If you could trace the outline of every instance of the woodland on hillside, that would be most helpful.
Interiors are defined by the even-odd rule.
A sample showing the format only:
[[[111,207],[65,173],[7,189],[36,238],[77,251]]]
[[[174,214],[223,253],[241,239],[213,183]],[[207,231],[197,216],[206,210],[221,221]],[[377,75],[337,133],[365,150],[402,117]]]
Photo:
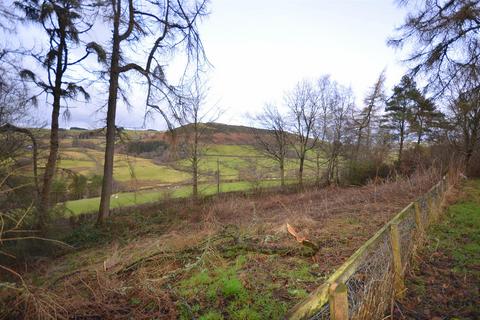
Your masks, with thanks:
[[[198,317],[216,303],[217,309],[228,310],[228,317],[242,319],[240,304],[256,300],[256,317],[246,314],[243,318],[280,317],[334,268],[394,213],[421,191],[425,191],[451,166],[459,167],[466,177],[480,176],[480,1],[447,0],[441,1],[400,1],[410,11],[402,26],[392,32],[388,45],[409,55],[405,62],[409,70],[391,90],[386,87],[386,72],[380,73],[360,100],[351,89],[335,80],[335,75],[320,75],[315,79],[302,79],[282,96],[280,104],[267,103],[250,119],[252,127],[217,124],[221,109],[208,105],[206,80],[211,63],[207,58],[198,25],[210,14],[208,0],[24,0],[0,2],[0,37],[15,37],[20,26],[38,35],[38,47],[28,43],[0,41],[0,270],[0,300],[4,298],[10,310],[0,309],[0,318],[51,318],[100,313],[106,318],[125,317],[120,305],[126,303],[135,317]],[[70,104],[100,100],[106,116],[102,129],[60,128],[61,117],[68,117]],[[130,130],[117,126],[116,117],[120,104],[161,116],[169,130]],[[278,230],[291,220],[324,245],[322,251],[299,248]],[[42,127],[33,116],[36,106],[48,107],[50,123]],[[142,103],[128,99],[132,82],[146,92]],[[144,274],[165,273],[152,288],[134,286],[145,283]],[[101,261],[116,274],[91,280]],[[272,286],[260,289],[247,274],[258,272]],[[182,77],[173,76],[166,70],[177,61],[183,62]],[[275,275],[262,273],[272,263],[272,255],[280,257]],[[110,38],[104,44],[93,40],[98,29],[106,30]],[[92,255],[72,263],[70,254],[81,249]],[[215,274],[189,274],[200,265],[205,269],[216,265]],[[48,273],[37,287],[32,270]],[[133,250],[144,250],[153,256],[145,258],[128,254]],[[92,82],[104,85],[103,95],[91,89]],[[43,260],[63,259],[56,269]],[[136,288],[124,295],[114,290],[118,287]],[[203,286],[207,295],[196,296],[195,286]],[[278,288],[282,281],[294,288],[285,292]],[[258,300],[265,295],[277,305]],[[302,274],[290,274],[292,265]],[[233,275],[241,269],[245,279]],[[315,210],[316,206],[326,208],[322,214]],[[180,256],[168,255],[179,248]],[[99,251],[112,252],[108,258]],[[79,290],[72,294],[66,286]],[[318,258],[328,262],[319,266]],[[267,305],[273,308],[261,314]]]

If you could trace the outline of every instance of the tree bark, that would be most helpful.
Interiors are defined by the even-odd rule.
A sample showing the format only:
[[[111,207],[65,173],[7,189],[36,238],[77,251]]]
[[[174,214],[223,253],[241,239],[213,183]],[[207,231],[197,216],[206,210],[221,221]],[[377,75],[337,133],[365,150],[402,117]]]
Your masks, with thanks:
[[[113,185],[113,175],[114,157],[115,145],[116,127],[115,123],[117,102],[119,75],[120,38],[119,32],[120,16],[120,12],[118,8],[114,15],[113,42],[110,69],[109,94],[107,112],[106,144],[104,160],[104,171],[103,176],[101,197],[97,221],[97,225],[101,226],[104,224],[109,215],[110,201]]]
[[[192,195],[194,199],[198,199],[198,165],[199,159],[198,150],[199,138],[198,117],[198,113],[197,115],[198,110],[195,111],[194,120],[194,139],[192,163]]]
[[[280,159],[279,164],[280,173],[281,185],[282,189],[285,185],[285,172],[284,163],[284,159]]]
[[[299,175],[298,180],[300,188],[301,187],[303,187],[303,179],[304,163],[305,157],[304,155],[300,157],[299,171]]]
[[[57,51],[55,75],[55,81],[53,91],[53,102],[52,107],[50,139],[49,154],[44,173],[37,218],[37,228],[43,232],[45,229],[51,204],[50,199],[51,188],[53,181],[57,162],[59,146],[59,120],[62,92],[62,80],[64,69],[64,51],[66,44],[66,40],[65,27],[60,23],[60,42]]]
[[[400,133],[399,131],[400,137],[400,141],[399,150],[398,161],[399,165],[401,163],[403,150],[405,137],[405,124],[406,120],[405,117],[406,111],[406,107],[404,107],[403,114],[403,116],[400,128]]]
[[[192,163],[192,188],[193,186],[192,195],[195,200],[196,199],[198,198],[198,160],[197,156],[194,156]]]
[[[405,139],[403,130],[402,128],[400,135],[400,139],[399,152],[398,160],[399,164],[401,163],[403,150],[404,142],[404,137]]]
[[[37,219],[37,226],[40,230],[44,230],[48,216],[48,212],[50,208],[50,193],[55,171],[58,156],[59,142],[58,132],[59,126],[59,119],[60,99],[55,97],[54,100],[51,121],[50,143],[49,156],[46,165],[44,174]]]
[[[319,186],[320,184],[320,156],[319,152],[317,152],[316,157],[316,185]]]
[[[420,132],[419,131],[417,139],[417,143],[415,144],[417,144],[417,148],[419,147],[422,139],[422,133]]]

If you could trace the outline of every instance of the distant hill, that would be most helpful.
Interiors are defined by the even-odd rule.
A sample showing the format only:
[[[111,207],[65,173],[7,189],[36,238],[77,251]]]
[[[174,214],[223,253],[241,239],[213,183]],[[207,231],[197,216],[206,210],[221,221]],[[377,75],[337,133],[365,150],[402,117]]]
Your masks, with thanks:
[[[209,144],[234,145],[253,145],[257,139],[257,135],[269,134],[268,130],[246,126],[217,123],[212,122],[200,124],[202,132],[201,138],[201,142]],[[178,127],[171,131],[156,131],[152,129],[144,130],[123,130],[131,144],[140,143],[146,143],[150,145],[155,141],[160,141],[164,145],[170,145],[173,140],[181,141],[185,135],[189,135],[193,129],[193,125],[189,124],[184,126]],[[72,138],[76,141],[91,140],[99,140],[99,145],[103,143],[105,134],[104,129],[93,129],[87,130],[83,128],[73,127],[69,129],[65,129],[61,135],[62,139],[68,138]],[[49,131],[44,131],[45,134]]]
[[[268,134],[268,130],[244,126],[223,124],[221,123],[201,123],[202,137],[202,142],[214,144],[219,144],[236,145],[240,144],[245,145],[251,145],[256,141],[255,136],[261,134]],[[173,132],[162,132],[155,135],[152,139],[157,139],[165,141],[168,143],[172,140],[172,136],[176,139],[181,139],[183,135],[188,134],[193,130],[193,125],[190,124],[173,129]]]

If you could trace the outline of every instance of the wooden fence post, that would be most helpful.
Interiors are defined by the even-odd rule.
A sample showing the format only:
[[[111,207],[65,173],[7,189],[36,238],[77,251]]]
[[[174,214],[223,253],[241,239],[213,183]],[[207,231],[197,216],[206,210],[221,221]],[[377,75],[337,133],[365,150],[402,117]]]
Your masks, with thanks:
[[[393,284],[395,297],[400,298],[404,297],[405,290],[401,252],[400,236],[398,228],[398,222],[392,222],[391,227],[390,234],[393,260],[394,283]]]
[[[349,320],[348,307],[348,293],[347,286],[342,283],[338,284],[333,282],[329,287],[329,295],[330,317],[331,320]]]

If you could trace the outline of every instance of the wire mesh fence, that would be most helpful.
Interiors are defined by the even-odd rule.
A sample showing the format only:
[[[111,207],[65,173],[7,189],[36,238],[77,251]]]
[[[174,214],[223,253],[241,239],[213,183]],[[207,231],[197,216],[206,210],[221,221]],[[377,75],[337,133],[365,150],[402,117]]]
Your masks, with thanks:
[[[327,303],[323,305],[321,309],[311,317],[307,320],[329,320],[330,318],[330,306],[328,302]]]
[[[399,224],[398,229],[399,227],[400,239],[401,255],[402,269],[405,270],[413,252],[414,245],[416,241],[416,236],[417,224],[415,218],[415,214],[413,206],[405,217]]]
[[[319,320],[330,319],[335,320],[358,319],[382,319],[389,308],[394,298],[402,296],[405,290],[403,279],[404,273],[408,266],[412,256],[421,243],[427,226],[438,219],[440,208],[449,184],[446,177],[444,178],[414,202],[410,204],[385,225],[347,260],[329,279],[306,299],[293,308],[287,315],[287,319],[302,319]],[[346,287],[346,294],[335,289],[339,285]]]
[[[392,260],[390,239],[385,231],[381,236],[376,246],[370,250],[362,264],[357,267],[354,274],[350,276],[346,283],[348,290],[348,298],[350,313],[357,318],[361,317],[373,319],[390,301],[388,297],[388,293],[391,289],[391,264]],[[387,299],[377,299],[377,296]]]

